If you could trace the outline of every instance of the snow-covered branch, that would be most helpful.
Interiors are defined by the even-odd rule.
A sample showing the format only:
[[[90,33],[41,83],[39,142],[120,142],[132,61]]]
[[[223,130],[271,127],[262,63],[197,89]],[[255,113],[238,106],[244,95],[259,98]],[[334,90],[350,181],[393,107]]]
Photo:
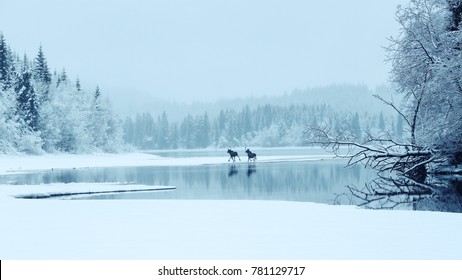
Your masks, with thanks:
[[[335,135],[331,135],[327,128],[311,128],[307,131],[315,140],[310,143],[320,145],[324,148],[332,152],[339,157],[348,159],[347,165],[351,166],[359,164],[375,169],[380,173],[391,172],[397,172],[402,175],[412,178],[417,181],[423,182],[427,174],[427,166],[440,160],[435,151],[427,148],[421,147],[411,144],[400,143],[390,138],[374,137],[370,135],[366,141],[362,143],[356,142],[344,137],[340,134]]]

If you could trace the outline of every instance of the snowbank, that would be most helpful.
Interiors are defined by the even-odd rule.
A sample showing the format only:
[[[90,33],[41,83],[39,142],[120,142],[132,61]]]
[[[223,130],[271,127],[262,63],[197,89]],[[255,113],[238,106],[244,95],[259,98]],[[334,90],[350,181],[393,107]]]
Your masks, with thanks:
[[[12,172],[25,172],[41,170],[46,170],[62,168],[77,168],[100,167],[132,166],[136,165],[141,166],[153,164],[157,160],[161,159],[161,157],[142,153],[127,153],[123,154],[93,154],[89,155],[77,154],[48,154],[35,156],[33,155],[0,155],[0,175]]]
[[[0,198],[14,198],[33,199],[56,198],[66,198],[72,195],[72,197],[81,196],[89,196],[97,194],[110,193],[133,192],[141,192],[164,191],[174,190],[175,186],[155,186],[121,183],[69,183],[67,184],[61,183],[59,184],[25,185],[0,185]]]
[[[228,259],[381,259],[462,259],[462,244],[456,234],[462,227],[462,215],[446,213],[398,211],[373,211],[344,206],[332,206],[309,203],[262,201],[215,201],[143,200],[139,201],[115,200],[96,201],[88,200],[17,200],[7,199],[0,204],[0,221],[3,229],[0,234],[0,259]]]

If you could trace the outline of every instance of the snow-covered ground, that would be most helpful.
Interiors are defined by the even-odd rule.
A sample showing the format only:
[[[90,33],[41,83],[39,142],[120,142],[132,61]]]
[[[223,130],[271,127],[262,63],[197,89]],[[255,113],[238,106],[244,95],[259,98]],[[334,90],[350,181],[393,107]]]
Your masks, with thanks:
[[[18,199],[13,196],[32,194],[54,194],[62,192],[82,192],[107,191],[152,188],[152,186],[113,184],[55,184],[51,185],[27,186],[0,185],[0,259],[337,259],[462,259],[462,244],[457,234],[462,227],[462,214],[412,211],[382,211],[366,210],[351,206],[335,206],[302,202],[265,201],[173,200],[71,200],[49,199]],[[57,168],[76,168],[114,166],[217,164],[226,163],[227,158],[167,158],[141,153],[114,155],[101,154],[91,155],[0,156],[0,174]],[[281,156],[262,158],[258,160],[313,160],[325,157],[321,156]]]
[[[0,155],[0,174],[17,173],[41,170],[76,168],[103,167],[145,166],[161,166],[184,165],[217,164],[227,163],[227,155],[212,157],[190,157],[180,158],[163,157],[146,153],[127,153],[123,154],[93,154],[89,155],[75,154],[49,154],[37,156],[23,155]],[[319,153],[321,154],[303,155],[259,156],[258,162],[279,161],[312,160],[317,160],[334,157],[325,153]],[[239,162],[236,158],[236,163],[246,163],[248,158],[243,156]]]

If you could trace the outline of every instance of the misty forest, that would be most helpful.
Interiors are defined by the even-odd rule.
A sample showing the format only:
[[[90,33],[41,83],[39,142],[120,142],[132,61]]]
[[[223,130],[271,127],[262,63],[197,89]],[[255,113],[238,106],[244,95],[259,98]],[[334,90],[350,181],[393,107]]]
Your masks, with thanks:
[[[362,164],[378,171],[379,179],[365,189],[349,188],[353,195],[363,200],[366,206],[379,201],[382,206],[394,205],[396,197],[406,194],[413,198],[448,191],[446,179],[441,179],[442,175],[461,173],[458,165],[462,164],[462,31],[462,0],[412,0],[408,5],[399,7],[395,16],[400,26],[400,33],[389,38],[389,45],[384,48],[384,58],[391,64],[390,85],[373,89],[358,85],[336,85],[295,91],[280,97],[234,102],[205,104],[201,113],[187,113],[188,105],[177,103],[177,110],[185,113],[180,118],[164,111],[139,111],[123,117],[114,110],[109,100],[110,93],[104,92],[104,88],[86,89],[83,81],[68,77],[65,69],[51,71],[44,50],[41,46],[33,58],[17,54],[9,45],[4,35],[0,32],[0,153],[19,153],[36,154],[62,152],[68,153],[116,152],[138,149],[147,150],[151,149],[261,147],[318,145],[348,159],[348,165]],[[345,102],[356,106],[337,106],[333,99],[347,98]],[[454,183],[450,193],[461,189],[460,183]],[[341,148],[349,148],[347,154],[342,154]]]
[[[391,133],[394,137],[401,138],[403,134],[403,119],[397,114],[384,113],[380,111],[352,111],[332,105],[328,99],[340,94],[349,96],[370,95],[374,93],[365,86],[351,85],[337,85],[302,91],[295,91],[284,96],[285,104],[276,98],[268,100],[250,100],[240,108],[235,106],[233,101],[226,104],[218,112],[214,103],[204,105],[203,113],[193,115],[189,113],[179,120],[177,115],[170,121],[167,112],[140,112],[124,118],[118,116],[111,107],[109,100],[99,87],[93,90],[85,90],[79,79],[71,80],[67,75],[65,69],[51,73],[43,50],[40,46],[37,54],[31,61],[25,54],[22,58],[10,49],[4,37],[0,32],[0,62],[1,68],[0,85],[2,90],[1,125],[1,139],[0,152],[5,153],[27,153],[36,154],[46,152],[84,153],[96,151],[117,152],[132,148],[137,149],[163,149],[250,146],[270,147],[307,145],[310,141],[306,132],[306,128],[326,124],[353,136],[359,141],[370,133]],[[323,100],[323,103],[311,101],[313,99]],[[179,108],[189,106],[177,104]],[[224,107],[231,104],[235,107]],[[214,106],[214,111],[209,113]]]

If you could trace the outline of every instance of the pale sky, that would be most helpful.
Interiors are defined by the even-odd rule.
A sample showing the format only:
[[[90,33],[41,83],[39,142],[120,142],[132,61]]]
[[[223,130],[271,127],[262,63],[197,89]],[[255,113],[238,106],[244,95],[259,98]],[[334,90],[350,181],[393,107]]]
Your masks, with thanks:
[[[31,58],[36,56],[39,46],[42,45],[51,70],[65,68],[71,78],[79,77],[84,88],[93,88],[98,83],[104,93],[130,95],[130,92],[146,93],[158,98],[185,100],[211,100],[223,97],[237,97],[271,95],[278,95],[297,89],[340,83],[361,83],[373,87],[387,82],[390,65],[385,63],[385,53],[382,47],[388,45],[387,38],[398,34],[398,26],[394,18],[397,4],[406,4],[409,0],[317,0],[234,0],[230,1],[204,0],[0,0],[0,29],[10,46],[21,55],[25,53]]]

